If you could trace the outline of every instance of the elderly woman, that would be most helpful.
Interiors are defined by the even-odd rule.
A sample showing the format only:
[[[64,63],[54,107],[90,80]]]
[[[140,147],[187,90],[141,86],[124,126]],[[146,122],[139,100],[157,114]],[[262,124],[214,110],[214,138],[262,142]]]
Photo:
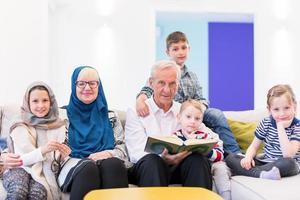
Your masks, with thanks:
[[[68,132],[69,144],[71,148],[71,157],[64,166],[59,176],[59,183],[63,192],[70,192],[70,199],[83,199],[84,195],[93,189],[106,188],[128,187],[127,171],[125,165],[129,164],[127,155],[125,149],[124,136],[123,129],[119,120],[114,112],[108,111],[107,104],[99,76],[96,70],[91,67],[86,66],[76,68],[73,73],[71,82],[72,86],[72,91],[69,104],[66,108],[69,121],[69,127]]]

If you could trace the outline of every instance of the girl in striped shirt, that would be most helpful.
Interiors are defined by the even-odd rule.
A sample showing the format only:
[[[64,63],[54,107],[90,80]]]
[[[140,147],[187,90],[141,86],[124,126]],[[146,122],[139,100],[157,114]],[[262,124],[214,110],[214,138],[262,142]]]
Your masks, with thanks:
[[[220,140],[218,135],[204,125],[202,121],[203,117],[202,103],[200,101],[189,99],[182,103],[178,116],[178,121],[181,128],[172,134],[178,137],[184,141],[188,139],[209,139],[214,138],[218,140],[214,147],[211,151],[207,156],[212,163],[212,173],[214,180],[215,184],[219,194],[226,200],[230,199],[231,194],[230,191],[230,173],[226,163],[222,161],[224,157],[223,154],[224,153],[223,148],[223,144],[222,140]]]
[[[297,104],[294,93],[289,85],[276,85],[269,90],[267,97],[267,108],[270,114],[270,116],[262,120],[255,131],[255,137],[251,144],[247,149],[245,157],[231,154],[232,155],[227,156],[226,161],[227,165],[232,169],[234,174],[269,179],[278,180],[282,177],[292,176],[299,173],[300,159],[300,121],[295,116],[296,114]],[[264,154],[261,156],[256,156],[257,151],[261,143],[264,143]]]

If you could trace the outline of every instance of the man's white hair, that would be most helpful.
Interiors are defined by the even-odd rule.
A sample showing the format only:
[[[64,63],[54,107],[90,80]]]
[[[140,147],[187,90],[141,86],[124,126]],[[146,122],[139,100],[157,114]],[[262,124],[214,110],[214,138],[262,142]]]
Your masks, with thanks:
[[[181,80],[180,79],[181,73],[180,66],[175,63],[177,62],[170,60],[160,60],[162,61],[158,61],[152,66],[151,71],[151,75],[150,73],[151,78],[156,78],[154,77],[157,70],[159,70],[169,68],[175,68],[177,73],[177,81]]]

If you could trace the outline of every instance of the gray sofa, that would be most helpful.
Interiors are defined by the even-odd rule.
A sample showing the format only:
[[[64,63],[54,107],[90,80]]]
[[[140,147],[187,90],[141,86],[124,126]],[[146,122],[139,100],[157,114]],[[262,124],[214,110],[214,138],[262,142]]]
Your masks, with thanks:
[[[260,179],[242,176],[233,176],[231,180],[232,200],[275,200],[279,199],[300,200],[300,193],[298,189],[300,185],[300,175],[284,178],[278,181]],[[1,136],[6,137],[8,133],[10,127],[13,122],[20,118],[19,111],[19,107],[14,105],[0,107],[0,132]],[[259,121],[268,114],[264,110],[253,110],[249,111],[231,111],[225,112],[226,117],[234,120],[243,121],[255,121]],[[5,192],[0,179],[0,200],[5,199],[6,192]],[[118,111],[119,117],[124,125],[125,119],[125,112],[121,111]],[[64,194],[63,199],[67,199],[69,198],[68,194]],[[67,116],[62,116],[63,119]]]

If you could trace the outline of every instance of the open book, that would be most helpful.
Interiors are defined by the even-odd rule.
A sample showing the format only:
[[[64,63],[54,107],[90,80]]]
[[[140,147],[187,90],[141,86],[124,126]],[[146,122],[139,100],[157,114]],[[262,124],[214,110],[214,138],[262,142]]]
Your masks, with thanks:
[[[207,155],[213,148],[217,141],[216,139],[189,139],[185,141],[183,141],[179,138],[175,136],[148,136],[147,142],[145,147],[145,151],[147,152],[159,154],[166,148],[170,154],[175,154],[177,153],[185,150],[200,153],[204,155]]]

